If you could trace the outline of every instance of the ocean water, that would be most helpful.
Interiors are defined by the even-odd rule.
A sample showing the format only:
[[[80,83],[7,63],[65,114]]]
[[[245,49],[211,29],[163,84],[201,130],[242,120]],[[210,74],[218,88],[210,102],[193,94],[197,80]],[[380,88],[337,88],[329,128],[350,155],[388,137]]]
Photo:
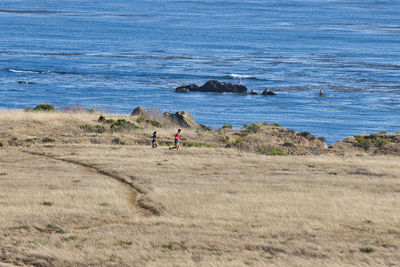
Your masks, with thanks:
[[[42,103],[50,103],[60,109],[78,105],[107,112],[128,114],[138,105],[172,112],[183,110],[190,112],[198,122],[217,128],[228,123],[239,129],[243,123],[261,121],[278,122],[284,127],[325,137],[329,144],[352,135],[383,131],[400,132],[400,0],[307,0],[303,1],[259,0],[137,0],[133,1],[123,0],[2,0],[0,4],[0,109],[27,108]],[[278,94],[272,97],[228,94],[199,93],[179,94],[173,91],[178,86],[193,83],[201,85],[211,79],[242,84],[259,92],[267,87]],[[320,89],[324,89],[325,97],[317,96]],[[32,84],[22,84],[17,81],[26,81]]]

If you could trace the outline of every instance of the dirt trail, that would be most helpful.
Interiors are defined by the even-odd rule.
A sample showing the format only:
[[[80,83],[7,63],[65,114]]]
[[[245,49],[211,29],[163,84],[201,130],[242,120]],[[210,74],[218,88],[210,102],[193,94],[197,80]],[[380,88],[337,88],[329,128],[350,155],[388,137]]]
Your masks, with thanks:
[[[124,177],[120,175],[114,171],[104,170],[94,165],[76,160],[63,158],[52,154],[34,151],[24,150],[20,150],[23,152],[31,155],[45,157],[53,160],[57,160],[81,166],[85,168],[90,171],[98,173],[100,175],[102,175],[117,181],[121,183],[121,185],[127,187],[132,193],[128,197],[130,204],[139,210],[143,216],[156,216],[160,215],[160,211],[154,207],[146,203],[144,203],[143,199],[146,191],[139,186],[134,183],[132,177]]]

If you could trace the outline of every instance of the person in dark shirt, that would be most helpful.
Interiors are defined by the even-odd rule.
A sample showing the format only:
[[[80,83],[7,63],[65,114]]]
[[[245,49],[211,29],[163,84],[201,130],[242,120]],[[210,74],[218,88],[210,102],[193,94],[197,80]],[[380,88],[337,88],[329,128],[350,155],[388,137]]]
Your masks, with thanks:
[[[156,148],[158,146],[157,141],[156,131],[154,131],[152,138],[152,148]]]

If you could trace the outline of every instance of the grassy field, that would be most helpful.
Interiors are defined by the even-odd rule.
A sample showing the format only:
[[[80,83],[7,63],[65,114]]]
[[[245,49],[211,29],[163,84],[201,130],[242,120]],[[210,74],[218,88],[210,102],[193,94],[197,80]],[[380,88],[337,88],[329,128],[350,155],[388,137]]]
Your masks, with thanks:
[[[84,125],[95,125],[98,115],[82,113],[27,113],[16,111],[0,112],[0,183],[0,265],[71,266],[109,266],[266,266],[398,266],[400,262],[400,170],[399,157],[386,155],[374,156],[364,153],[333,153],[317,155],[268,156],[235,148],[225,148],[218,145],[203,147],[184,147],[178,152],[162,146],[152,150],[145,139],[155,128],[144,126],[119,132],[104,132],[88,131]],[[183,130],[187,142],[212,144],[212,133]],[[169,140],[177,128],[159,128],[160,139]],[[121,142],[113,142],[117,137]]]

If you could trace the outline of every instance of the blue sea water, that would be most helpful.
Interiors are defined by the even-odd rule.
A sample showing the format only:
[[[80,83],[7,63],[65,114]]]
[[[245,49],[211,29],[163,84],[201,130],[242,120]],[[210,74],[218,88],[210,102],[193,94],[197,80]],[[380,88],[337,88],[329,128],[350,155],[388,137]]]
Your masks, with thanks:
[[[51,103],[59,109],[78,105],[108,112],[129,114],[136,105],[170,111],[186,110],[192,114],[198,122],[217,128],[228,123],[239,129],[243,123],[261,121],[278,122],[284,127],[326,137],[329,144],[351,135],[382,131],[400,132],[400,0],[269,0],[137,0],[133,1],[123,0],[2,0],[0,4],[0,108],[7,109],[32,107],[41,103]],[[267,87],[278,94],[274,97],[226,94],[199,93],[179,94],[174,92],[175,87],[191,83],[202,84],[211,79],[236,83],[240,81],[249,88],[260,92]],[[325,97],[317,96],[320,89],[324,89]],[[21,84],[17,81],[26,81],[34,84]]]

